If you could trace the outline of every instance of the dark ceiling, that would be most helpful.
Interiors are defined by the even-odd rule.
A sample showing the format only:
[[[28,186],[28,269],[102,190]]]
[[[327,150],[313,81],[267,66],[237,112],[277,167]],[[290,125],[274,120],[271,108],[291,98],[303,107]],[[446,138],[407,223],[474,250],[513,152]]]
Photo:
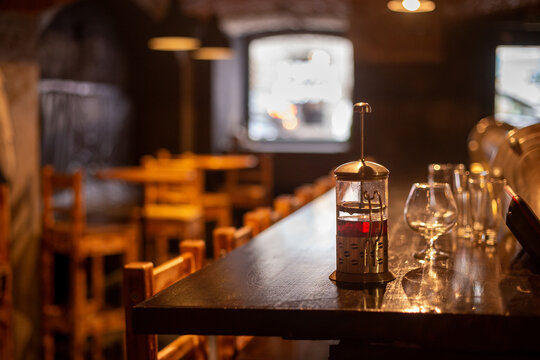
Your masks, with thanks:
[[[217,11],[220,16],[230,19],[244,18],[264,14],[293,14],[299,16],[322,16],[342,18],[348,18],[351,7],[358,8],[355,3],[366,4],[366,8],[373,9],[373,4],[377,4],[381,11],[388,11],[384,0],[251,0],[179,0],[185,9],[193,13],[203,13],[209,11]],[[540,0],[434,0],[437,6],[436,11],[443,19],[463,19],[489,15],[507,11],[516,10],[540,5]],[[56,5],[64,5],[75,0],[1,0],[0,5],[0,10],[36,12],[42,11]],[[145,9],[155,9],[166,8],[170,0],[132,0]]]

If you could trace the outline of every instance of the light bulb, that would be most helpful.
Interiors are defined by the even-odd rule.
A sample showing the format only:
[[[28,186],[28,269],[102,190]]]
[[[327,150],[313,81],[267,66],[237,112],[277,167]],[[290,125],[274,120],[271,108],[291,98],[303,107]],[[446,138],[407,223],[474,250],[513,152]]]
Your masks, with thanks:
[[[418,0],[403,0],[402,3],[403,7],[409,11],[415,11],[419,9],[420,7],[420,1]]]
[[[387,6],[391,11],[409,13],[421,13],[433,11],[435,10],[436,6],[434,2],[429,0],[391,0],[387,2]]]

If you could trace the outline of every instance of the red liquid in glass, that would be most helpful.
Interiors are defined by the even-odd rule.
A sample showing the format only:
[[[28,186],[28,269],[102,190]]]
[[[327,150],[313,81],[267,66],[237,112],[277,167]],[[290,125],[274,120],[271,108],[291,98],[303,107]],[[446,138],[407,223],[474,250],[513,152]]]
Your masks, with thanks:
[[[370,221],[350,221],[337,218],[337,236],[346,237],[356,237],[363,238],[374,237],[378,237],[381,226],[381,221],[371,221],[371,234],[370,231]],[[382,221],[382,233],[381,237],[387,237],[387,221],[386,219]]]

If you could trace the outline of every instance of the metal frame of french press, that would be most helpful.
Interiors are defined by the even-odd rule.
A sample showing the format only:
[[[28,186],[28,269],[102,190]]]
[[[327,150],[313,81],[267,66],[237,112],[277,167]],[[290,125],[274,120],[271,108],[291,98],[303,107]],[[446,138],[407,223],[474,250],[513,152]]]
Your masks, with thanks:
[[[361,113],[361,159],[341,165],[334,172],[337,181],[348,181],[360,183],[360,197],[358,200],[358,211],[367,213],[369,217],[369,227],[368,236],[364,242],[364,247],[358,246],[364,253],[364,260],[373,248],[373,256],[375,259],[375,247],[381,240],[383,229],[383,220],[385,204],[380,193],[376,189],[371,196],[364,190],[363,185],[365,181],[372,180],[382,180],[388,178],[389,172],[385,167],[374,162],[366,161],[364,157],[364,118],[366,113],[371,113],[371,106],[365,102],[359,102],[354,105],[354,112]],[[380,266],[385,270],[381,272],[371,272],[376,266],[371,267],[371,261],[367,260],[368,263],[364,264],[363,269],[367,268],[367,272],[352,273],[340,271],[337,263],[338,269],[330,275],[330,279],[335,280],[339,283],[384,284],[395,279],[395,277],[388,269],[388,257],[386,253],[383,257],[383,266]],[[378,234],[372,234],[372,228],[374,209],[380,210],[380,224]],[[336,221],[339,213],[339,204],[336,204]],[[338,257],[340,250],[336,246],[336,257]],[[385,246],[386,250],[388,246],[386,242]],[[365,248],[370,245],[370,249]]]

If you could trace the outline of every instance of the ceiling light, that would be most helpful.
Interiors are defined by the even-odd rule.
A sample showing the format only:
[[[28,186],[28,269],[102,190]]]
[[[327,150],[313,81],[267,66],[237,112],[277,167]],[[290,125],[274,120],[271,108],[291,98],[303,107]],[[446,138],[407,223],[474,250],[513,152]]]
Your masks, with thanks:
[[[229,59],[233,57],[234,53],[230,45],[229,39],[225,33],[219,27],[217,16],[214,14],[207,23],[202,25],[200,37],[201,45],[193,54],[193,58],[200,60],[216,60]]]
[[[200,41],[194,36],[195,20],[187,16],[178,8],[177,1],[172,1],[166,17],[161,23],[159,23],[155,31],[155,35],[148,40],[148,47],[153,50],[168,51],[187,51],[197,49],[200,45]]]
[[[433,1],[425,0],[401,0],[403,1],[396,0],[392,0],[387,3],[387,7],[392,11],[399,12],[416,13],[425,12],[429,12],[435,10],[436,5]]]

